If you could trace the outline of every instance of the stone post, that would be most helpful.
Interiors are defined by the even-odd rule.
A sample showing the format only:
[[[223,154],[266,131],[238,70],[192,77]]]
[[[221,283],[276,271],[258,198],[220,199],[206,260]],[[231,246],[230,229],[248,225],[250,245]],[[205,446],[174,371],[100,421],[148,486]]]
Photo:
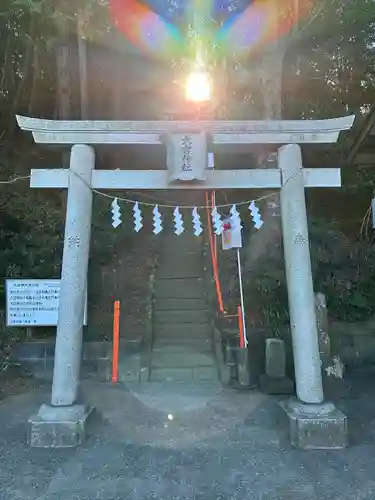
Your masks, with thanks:
[[[290,320],[293,343],[297,396],[303,403],[322,403],[324,398],[323,394],[319,350],[311,266],[303,175],[301,151],[299,145],[289,145],[279,148],[279,165],[282,177],[281,202],[282,226],[285,266],[288,291]]]
[[[293,345],[296,385],[298,400],[293,400],[284,406],[290,419],[291,437],[294,445],[307,449],[343,448],[346,444],[346,417],[330,403],[323,404],[324,400],[314,295],[310,255],[301,149],[296,143],[279,148],[278,162],[282,178],[282,187],[280,195],[284,252],[289,304],[290,321]]]
[[[51,404],[55,406],[65,406],[76,403],[79,383],[82,343],[82,329],[84,318],[87,278],[87,273],[90,245],[92,207],[91,174],[94,167],[95,157],[92,147],[84,145],[76,145],[72,147],[70,163],[70,172],[62,266],[61,279],[60,300],[56,341],[54,371]]]
[[[71,150],[70,171],[61,280],[60,298],[55,353],[55,359],[51,401],[51,405],[43,405],[40,409],[38,415],[29,420],[31,425],[30,442],[32,446],[43,447],[68,447],[77,445],[82,441],[84,434],[84,426],[88,413],[83,404],[77,404],[82,346],[82,331],[86,297],[87,273],[90,244],[92,205],[91,176],[95,161],[95,156],[92,147],[85,145],[74,145]]]

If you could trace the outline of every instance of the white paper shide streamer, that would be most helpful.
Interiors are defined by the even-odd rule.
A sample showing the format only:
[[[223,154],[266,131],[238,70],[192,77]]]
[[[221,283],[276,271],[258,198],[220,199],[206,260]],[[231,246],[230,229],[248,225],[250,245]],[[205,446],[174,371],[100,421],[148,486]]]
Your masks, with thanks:
[[[120,207],[118,203],[118,199],[116,197],[111,204],[112,210],[111,209],[112,215],[112,225],[115,229],[116,228],[121,225],[122,222],[121,217],[121,212]]]
[[[193,212],[192,210],[193,226],[194,230],[193,234],[196,236],[200,236],[203,231],[200,215],[199,215],[197,207],[194,207]]]
[[[182,216],[179,210],[179,207],[177,206],[174,211],[173,214],[174,214],[175,232],[176,235],[181,235],[184,231],[185,230]]]
[[[254,226],[256,229],[260,229],[263,225],[264,221],[263,223],[259,209],[256,206],[254,201],[252,201],[248,207],[250,211],[254,225]]]
[[[231,215],[230,219],[231,221],[231,227],[235,230],[242,230],[243,228],[241,220],[240,215],[235,204],[231,207],[230,211]]]
[[[141,208],[142,202],[135,201],[132,209],[133,215],[134,231],[138,233],[144,227],[143,218],[143,214]],[[224,230],[224,223],[221,215],[218,211],[217,207],[213,206],[211,214],[213,228],[215,235],[221,235]],[[192,207],[192,218],[193,234],[198,237],[203,233],[204,229],[198,207]],[[114,198],[111,204],[112,221],[112,225],[115,229],[123,223],[122,219],[121,208],[118,202],[118,198]],[[185,232],[184,222],[180,207],[176,206],[173,211],[174,221],[174,234],[179,235]],[[236,204],[232,204],[230,211],[230,222],[232,228],[242,231],[243,227],[241,216]],[[258,230],[263,226],[264,222],[262,219],[260,211],[253,200],[248,206],[254,226]],[[159,210],[159,206],[155,205],[153,209],[153,233],[156,235],[164,230],[162,216]]]
[[[154,226],[153,233],[156,235],[160,233],[163,229],[161,214],[159,211],[158,205],[156,205],[153,210],[153,228]]]
[[[224,224],[221,219],[221,215],[218,212],[216,207],[214,207],[211,213],[214,231],[216,235],[221,235],[224,229]]]
[[[139,207],[139,203],[137,201],[134,205],[133,209],[134,223],[134,228],[135,232],[139,232],[143,226],[142,220],[143,220],[141,211]]]

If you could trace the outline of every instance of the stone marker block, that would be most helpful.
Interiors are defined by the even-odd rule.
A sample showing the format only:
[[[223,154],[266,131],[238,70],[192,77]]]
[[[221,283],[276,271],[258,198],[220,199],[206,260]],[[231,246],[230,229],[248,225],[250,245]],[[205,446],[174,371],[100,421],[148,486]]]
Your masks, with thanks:
[[[88,408],[83,405],[77,405],[66,407],[55,407],[48,405],[42,405],[37,415],[31,417],[28,422],[29,423],[28,442],[31,447],[46,448],[68,448],[75,447],[83,443],[85,437],[85,433],[87,420],[92,411],[92,408]]]
[[[324,403],[319,405],[311,404],[304,404],[294,398],[286,402],[280,403],[288,416],[290,428],[290,436],[292,445],[305,450],[330,449],[332,450],[345,448],[348,444],[347,437],[347,417],[331,403]]]
[[[266,374],[270,377],[281,378],[285,377],[286,371],[286,359],[285,344],[282,339],[274,338],[267,338],[266,341],[265,366],[265,370]]]
[[[260,390],[267,394],[294,394],[294,382],[286,376],[286,354],[285,343],[282,339],[274,338],[267,338],[265,342],[265,374],[260,375],[259,382]]]

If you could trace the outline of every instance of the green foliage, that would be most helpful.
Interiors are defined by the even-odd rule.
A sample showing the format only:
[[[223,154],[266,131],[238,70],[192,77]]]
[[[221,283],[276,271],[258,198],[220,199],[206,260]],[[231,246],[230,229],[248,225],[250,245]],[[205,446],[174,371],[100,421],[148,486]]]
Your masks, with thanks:
[[[326,294],[329,313],[331,319],[342,321],[364,321],[373,317],[375,306],[375,246],[367,241],[350,241],[340,230],[337,222],[328,223],[315,218],[310,225],[310,247],[315,291]],[[260,322],[272,328],[275,333],[279,333],[280,329],[288,324],[288,303],[287,292],[283,262],[268,257],[257,264],[257,276],[255,280],[250,279],[245,285],[245,295],[248,301],[247,307],[251,310],[260,311]]]

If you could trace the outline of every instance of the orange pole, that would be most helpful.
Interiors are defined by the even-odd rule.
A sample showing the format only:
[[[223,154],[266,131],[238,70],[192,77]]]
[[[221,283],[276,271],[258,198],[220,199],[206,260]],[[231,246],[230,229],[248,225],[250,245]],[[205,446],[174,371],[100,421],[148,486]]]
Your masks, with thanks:
[[[224,308],[221,290],[218,272],[217,260],[216,260],[214,252],[213,235],[212,227],[211,222],[211,217],[209,205],[209,196],[207,191],[206,193],[206,200],[207,214],[209,233],[211,254],[213,269],[214,278],[216,286],[218,304],[221,313],[224,313]]]
[[[240,338],[240,348],[244,348],[245,347],[244,336],[243,322],[242,315],[242,310],[240,305],[239,304],[237,310],[238,322]]]
[[[113,344],[112,367],[112,383],[118,383],[118,372],[119,350],[119,336],[120,314],[120,301],[114,301],[114,310],[113,333]]]

